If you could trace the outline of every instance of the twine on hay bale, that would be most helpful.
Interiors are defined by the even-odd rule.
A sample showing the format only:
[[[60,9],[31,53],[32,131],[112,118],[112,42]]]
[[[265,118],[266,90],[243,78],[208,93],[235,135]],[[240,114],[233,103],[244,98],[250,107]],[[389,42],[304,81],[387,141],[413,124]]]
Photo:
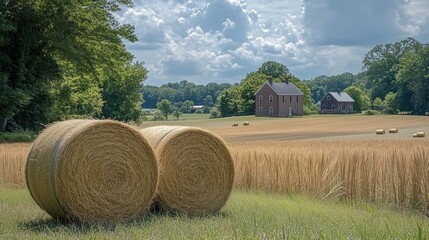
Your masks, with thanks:
[[[377,129],[376,132],[377,135],[385,134],[385,130],[383,129]]]
[[[54,218],[63,219],[70,219],[74,221],[111,223],[129,220],[141,215],[149,208],[157,187],[158,171],[155,153],[146,139],[136,130],[123,123],[109,120],[70,120],[52,124],[42,132],[34,142],[28,158],[25,173],[28,188],[33,198],[39,206]]]
[[[388,132],[391,133],[398,133],[399,132],[397,128],[391,128],[391,130],[390,128]]]
[[[159,162],[160,174],[156,200],[158,207],[164,210],[171,210],[193,215],[197,215],[212,214],[218,212],[225,204],[231,192],[234,179],[234,167],[231,155],[224,141],[219,137],[212,133],[202,129],[193,127],[167,126],[159,126],[143,129],[140,131],[149,141],[155,150]]]

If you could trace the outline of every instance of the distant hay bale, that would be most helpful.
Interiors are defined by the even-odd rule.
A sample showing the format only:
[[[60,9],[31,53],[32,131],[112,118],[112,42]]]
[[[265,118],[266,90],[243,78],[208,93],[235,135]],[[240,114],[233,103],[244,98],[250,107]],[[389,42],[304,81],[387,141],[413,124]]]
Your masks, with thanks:
[[[243,126],[249,126],[251,124],[247,121],[246,120],[243,124]]]
[[[379,129],[377,130],[376,131],[377,136],[378,135],[385,134],[385,130],[383,129]]]
[[[416,138],[417,136],[416,132],[414,135],[413,133],[413,138]]]
[[[391,128],[390,130],[389,128],[389,133],[398,133],[399,132],[397,128]]]
[[[234,124],[231,126],[235,127],[240,125],[237,123],[232,123]]]
[[[416,135],[416,137],[425,137],[425,132],[417,132]]]
[[[95,222],[112,223],[129,220],[141,215],[148,209],[155,194],[158,177],[158,169],[155,153],[146,139],[137,131],[125,124],[109,120],[70,120],[53,124],[44,130],[34,142],[28,158],[25,173],[28,188],[33,198],[39,206],[54,218],[85,222]]]
[[[158,190],[156,200],[158,207],[164,210],[171,210],[193,215],[200,215],[216,213],[224,206],[231,192],[234,179],[234,166],[229,150],[223,140],[219,137],[212,133],[202,129],[193,127],[173,126],[160,126],[143,129],[140,131],[145,138],[147,138],[155,150],[159,162],[160,172]]]

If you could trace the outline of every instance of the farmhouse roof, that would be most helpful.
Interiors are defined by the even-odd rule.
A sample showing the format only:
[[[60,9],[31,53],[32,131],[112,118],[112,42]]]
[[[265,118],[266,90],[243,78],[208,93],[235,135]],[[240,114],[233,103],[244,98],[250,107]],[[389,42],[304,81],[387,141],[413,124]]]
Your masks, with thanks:
[[[356,102],[345,92],[328,92],[339,102]]]
[[[260,88],[256,91],[255,95],[266,85],[267,85],[272,88],[277,95],[303,95],[303,92],[294,84],[290,82],[288,83],[283,82],[281,83],[271,83],[267,82]]]

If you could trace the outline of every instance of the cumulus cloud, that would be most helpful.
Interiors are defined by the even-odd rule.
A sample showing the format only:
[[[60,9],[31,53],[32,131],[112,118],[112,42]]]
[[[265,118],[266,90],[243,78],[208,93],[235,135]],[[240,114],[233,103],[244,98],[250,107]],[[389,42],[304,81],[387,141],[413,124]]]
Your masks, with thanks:
[[[306,33],[306,38],[309,44],[324,45],[340,45],[344,46],[357,45],[366,46],[397,41],[411,35],[418,37],[420,28],[427,22],[427,17],[420,16],[427,16],[428,4],[426,0],[379,0],[375,1],[371,0],[362,0],[358,1],[346,0],[342,1],[330,0],[310,1],[312,0],[303,0],[303,21]],[[420,14],[414,14],[421,10]],[[427,11],[424,15],[422,11]],[[418,6],[422,7],[419,11]]]
[[[309,79],[321,74],[329,75],[341,73],[345,71],[358,72],[361,68],[361,62],[364,55],[375,44],[393,42],[411,36],[423,39],[429,39],[428,19],[429,4],[428,0],[364,0],[358,1],[346,0],[342,1],[328,0],[273,0],[268,3],[264,0],[176,0],[136,1],[134,8],[124,9],[117,17],[120,22],[134,24],[139,43],[126,43],[127,48],[134,54],[137,60],[145,62],[149,72],[147,84],[159,85],[168,82],[180,81],[184,79],[198,83],[219,82],[237,83],[250,72],[255,70],[265,61],[272,60],[285,64],[294,75],[304,79]]]

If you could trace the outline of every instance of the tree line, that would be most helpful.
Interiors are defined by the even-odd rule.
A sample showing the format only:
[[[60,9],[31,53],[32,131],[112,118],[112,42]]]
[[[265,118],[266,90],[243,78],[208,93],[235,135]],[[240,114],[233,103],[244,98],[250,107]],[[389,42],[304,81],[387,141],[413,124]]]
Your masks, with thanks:
[[[141,107],[142,97],[140,90],[142,81],[147,78],[147,71],[141,62],[133,62],[133,57],[125,48],[123,41],[137,42],[133,26],[118,23],[112,14],[120,10],[120,6],[132,7],[132,0],[93,0],[89,1],[77,0],[60,1],[44,0],[1,0],[0,8],[0,131],[12,131],[21,129],[38,130],[51,121],[79,117],[112,118],[127,121],[136,121],[141,117],[142,111]]]
[[[220,84],[212,82],[205,85],[199,85],[183,80],[180,82],[176,83],[168,83],[163,85],[159,87],[147,85],[143,87],[142,92],[144,99],[143,107],[148,108],[156,108],[157,103],[164,99],[166,99],[178,106],[182,107],[184,103],[185,105],[182,112],[189,112],[189,105],[201,105],[211,107],[215,104],[218,96],[222,91],[232,86],[228,83],[220,83]]]

